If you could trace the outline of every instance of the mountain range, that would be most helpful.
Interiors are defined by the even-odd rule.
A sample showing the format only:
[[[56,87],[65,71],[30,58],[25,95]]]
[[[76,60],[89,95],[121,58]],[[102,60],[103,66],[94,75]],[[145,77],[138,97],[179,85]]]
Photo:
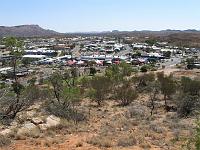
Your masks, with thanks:
[[[53,36],[60,35],[62,34],[55,31],[41,28],[39,25],[20,25],[18,26],[13,26],[9,27],[5,26],[0,26],[0,37],[14,36],[15,37],[40,37]]]
[[[128,36],[137,37],[140,39],[144,39],[148,37],[154,38],[163,41],[168,41],[172,43],[177,43],[195,46],[199,46],[200,48],[200,31],[198,30],[191,29],[187,30],[171,30],[151,31],[147,30],[139,31],[121,31],[115,30],[111,31],[95,32],[89,32],[69,33],[60,33],[52,30],[44,29],[38,25],[21,25],[19,26],[13,26],[9,27],[5,26],[0,26],[0,37],[14,36],[15,37],[43,37],[64,36],[74,36],[78,35],[78,36],[82,35],[87,36],[94,36],[92,35],[99,36],[110,36],[119,37],[119,36],[123,37]]]

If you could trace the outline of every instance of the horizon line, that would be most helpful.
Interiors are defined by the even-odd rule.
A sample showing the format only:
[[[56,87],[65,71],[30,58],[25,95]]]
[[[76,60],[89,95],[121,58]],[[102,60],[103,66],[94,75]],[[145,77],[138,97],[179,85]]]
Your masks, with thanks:
[[[61,32],[56,29],[48,28],[49,27],[44,27],[38,24],[21,24],[19,25],[0,25],[0,27],[12,27],[27,26],[38,26],[42,28],[43,29],[48,30],[52,30],[56,32],[65,34],[67,33],[71,34],[69,33],[96,33],[111,32],[143,32],[148,31],[146,32],[150,31],[152,32],[167,31],[200,31],[200,29],[193,28],[179,29],[175,28],[177,29],[170,28],[162,29],[155,30],[151,29],[142,29],[136,30],[138,29],[132,30],[121,30],[117,29],[109,30],[95,30],[91,31],[93,30],[89,31],[68,31],[64,32],[66,31]]]

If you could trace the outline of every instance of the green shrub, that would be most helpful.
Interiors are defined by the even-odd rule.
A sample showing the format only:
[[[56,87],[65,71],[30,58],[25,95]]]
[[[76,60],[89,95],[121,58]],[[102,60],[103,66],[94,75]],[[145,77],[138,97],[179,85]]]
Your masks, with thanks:
[[[140,70],[142,71],[140,72],[147,72],[148,71],[148,67],[149,66],[145,65],[143,66],[142,66]]]

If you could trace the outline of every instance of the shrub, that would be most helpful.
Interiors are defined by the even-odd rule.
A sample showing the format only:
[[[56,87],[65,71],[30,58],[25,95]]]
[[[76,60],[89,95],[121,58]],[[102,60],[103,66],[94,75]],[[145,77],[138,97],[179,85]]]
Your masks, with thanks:
[[[184,146],[183,144],[183,148],[184,148],[188,150],[200,150],[200,123],[198,120],[196,123],[196,129],[193,136],[189,138],[187,138],[187,140],[185,144]]]
[[[149,66],[145,65],[141,67],[140,71],[143,72],[147,72],[148,71],[148,67]]]
[[[183,92],[184,93],[188,93],[190,95],[194,95],[192,96],[196,95],[199,95],[200,89],[200,81],[196,79],[193,79],[193,80],[187,77],[182,77],[181,80],[181,89]]]
[[[160,83],[160,89],[163,95],[164,95],[165,106],[166,110],[168,106],[167,102],[167,98],[168,98],[176,92],[177,88],[176,83],[173,77],[174,76],[168,75],[170,76],[166,76],[165,77],[164,72],[160,72],[162,73],[157,73],[158,82]]]
[[[134,104],[133,106],[129,106],[127,109],[127,113],[126,111],[125,115],[128,119],[135,118],[139,120],[144,119],[147,117],[150,112],[149,112],[148,108],[142,105],[138,105],[134,103]]]
[[[90,75],[94,76],[97,72],[96,68],[92,67],[90,69]]]
[[[89,88],[90,84],[91,78],[85,76],[81,78],[80,81],[81,87],[85,88]]]
[[[97,136],[93,137],[87,141],[87,143],[100,147],[106,147],[107,148],[112,147],[112,142],[110,138],[109,137],[101,136]]]
[[[119,104],[122,106],[126,106],[128,105],[136,99],[138,95],[136,91],[137,90],[135,90],[129,85],[125,84],[121,87],[120,87],[116,90],[115,97],[118,102],[119,100]]]
[[[76,68],[73,68],[71,72],[65,72],[65,74],[63,76],[61,73],[57,72],[52,75],[49,80],[51,84],[49,85],[53,87],[54,88],[50,89],[54,95],[55,99],[50,99],[50,102],[47,103],[47,110],[53,114],[59,117],[65,118],[67,119],[71,119],[76,123],[85,119],[85,116],[81,113],[77,111],[76,106],[80,103],[81,97],[81,89],[77,86],[76,86],[74,81],[77,76],[77,72]]]
[[[155,81],[155,74],[153,73],[148,73],[135,77],[133,77],[132,80],[136,85],[136,87],[139,92],[143,92],[147,90],[148,85],[152,82]]]
[[[2,135],[0,135],[0,147],[4,147],[9,145],[11,142],[12,141],[8,138]]]
[[[109,78],[104,76],[98,76],[94,77],[91,81],[91,89],[89,93],[89,97],[94,101],[100,106],[106,97],[111,88],[111,82]]]
[[[128,135],[130,136],[125,136],[120,138],[117,143],[118,146],[127,147],[132,146],[137,144],[137,140],[136,139],[133,135]]]
[[[113,65],[107,68],[105,72],[106,72],[105,75],[106,77],[110,78],[113,82],[117,84],[122,81],[124,77],[130,76],[133,71],[134,71],[131,65],[124,62],[120,63],[122,64],[117,65]]]
[[[68,120],[72,120],[76,123],[82,121],[83,121],[87,118],[86,117],[82,112],[78,112],[76,109],[72,108],[64,107],[61,105],[55,102],[54,104],[48,104],[48,106],[46,108],[47,111],[54,115],[58,117],[64,118]]]
[[[193,112],[194,112],[194,110],[199,108],[200,107],[199,105],[199,101],[200,101],[198,97],[196,96],[194,96],[186,94],[180,94],[177,99],[176,102],[178,108],[178,112],[179,116],[184,117],[188,116],[189,115]]]
[[[179,92],[177,98],[176,97],[175,101],[177,105],[178,113],[181,117],[185,117],[189,115],[200,108],[200,81],[198,80],[193,79],[193,80],[187,77],[182,77],[181,81],[180,86]]]
[[[200,148],[200,124],[198,121],[197,124],[195,136],[194,140],[195,142],[195,146],[196,150],[199,150]]]
[[[127,62],[122,62],[119,66],[123,77],[128,76],[130,76],[133,71],[132,66],[131,65],[126,63]]]
[[[149,128],[153,131],[157,133],[163,133],[164,131],[164,129],[157,124],[155,123],[151,123],[149,126]]]

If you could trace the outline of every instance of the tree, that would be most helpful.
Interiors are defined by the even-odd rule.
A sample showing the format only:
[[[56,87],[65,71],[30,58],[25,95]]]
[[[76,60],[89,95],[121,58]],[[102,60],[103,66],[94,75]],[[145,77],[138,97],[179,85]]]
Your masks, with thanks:
[[[53,73],[49,79],[49,81],[51,84],[53,88],[54,97],[56,98],[59,104],[61,104],[61,97],[63,90],[63,78],[61,74],[62,73],[56,72],[54,73]]]
[[[119,68],[120,66],[121,72],[123,77],[130,76],[133,71],[133,70],[131,65],[126,63],[127,62],[122,61],[124,62],[120,63]]]
[[[146,65],[144,65],[140,68],[141,72],[146,73],[144,72],[148,72],[148,66]]]
[[[157,97],[159,93],[160,87],[159,88],[159,83],[156,81],[149,83],[147,89],[148,93],[149,91],[149,96],[150,106],[149,106],[151,110],[151,117],[153,114],[153,112],[155,108],[155,103],[158,99],[158,97]]]
[[[105,99],[110,90],[111,86],[111,82],[109,78],[104,76],[95,76],[91,81],[91,85],[90,90],[89,97],[94,101],[100,106]]]
[[[78,68],[74,67],[64,72],[63,76],[62,74],[63,80],[65,80],[65,82],[66,82],[68,86],[72,87],[75,86],[76,79],[79,77],[79,72]]]
[[[171,57],[171,51],[166,51],[168,52],[164,52],[163,56],[164,54],[164,57],[169,58]]]
[[[109,66],[107,69],[106,67],[105,76],[109,78],[113,81],[117,82],[121,81],[123,77],[122,76],[120,72],[120,69],[118,65],[111,65],[113,66]]]
[[[200,107],[200,81],[196,79],[191,79],[187,77],[182,77],[180,83],[180,85],[178,95],[176,100],[176,104],[178,108],[178,113],[181,117],[185,117],[189,115],[196,110],[198,110]]]
[[[90,75],[94,76],[97,72],[96,68],[92,67],[90,67]]]
[[[150,46],[152,46],[156,44],[158,42],[154,39],[148,39],[150,40],[146,40],[145,43],[146,43]]]
[[[176,100],[176,104],[178,109],[178,113],[180,117],[186,117],[192,113],[192,112],[200,107],[200,103],[199,105],[200,100],[198,96],[193,96],[185,93],[181,93],[181,95],[180,93]]]
[[[109,66],[106,70],[105,76],[111,79],[114,83],[115,84],[117,84],[123,81],[125,77],[126,77],[130,76],[133,71],[133,70],[130,64],[128,64],[124,62],[123,62],[119,65],[115,65]]]
[[[81,98],[81,94],[80,89],[75,83],[74,85],[76,74],[73,70],[67,70],[63,75],[59,72],[57,72],[53,73],[49,79],[50,87],[50,93],[53,92],[54,97],[49,99],[51,100],[47,103],[47,107],[46,107],[49,112],[59,117],[60,117],[71,120],[72,119],[76,124],[78,120],[79,121],[83,120],[85,118],[83,114],[78,113],[78,111],[76,107],[80,102]]]
[[[25,109],[29,106],[30,106],[31,102],[24,97],[24,96],[26,89],[23,85],[19,83],[18,79],[16,74],[17,62],[22,54],[23,50],[22,51],[23,43],[23,42],[13,37],[9,37],[4,39],[4,44],[6,45],[7,49],[11,51],[11,53],[13,56],[12,61],[13,73],[14,81],[10,88],[2,92],[4,93],[2,96],[0,102],[2,107],[3,107],[1,111],[1,119],[5,120],[8,119],[8,120],[13,119],[16,117],[17,113]],[[7,102],[4,100],[7,99]]]
[[[73,80],[72,84],[73,82],[73,86],[75,86],[75,81],[79,76],[79,71],[77,67],[73,67],[72,69],[71,67],[70,73],[71,71],[72,82]]]
[[[117,101],[118,101],[121,106],[126,106],[128,105],[135,100],[138,96],[138,95],[135,89],[133,89],[129,83],[127,83],[123,84],[120,88],[119,86],[115,92],[115,97]]]
[[[169,99],[171,95],[175,93],[176,91],[176,85],[175,81],[174,81],[172,76],[171,75],[167,76],[164,75],[164,72],[160,72],[162,73],[157,73],[157,77],[160,84],[160,89],[163,95],[164,95],[165,106],[166,110],[168,108],[167,99]]]
[[[200,90],[200,81],[196,79],[193,80],[187,77],[182,77],[181,80],[181,89],[183,92],[184,93],[188,93],[190,95],[196,96],[195,95],[199,96],[200,92],[199,94]]]
[[[132,78],[132,80],[135,84],[137,90],[140,91],[147,91],[145,90],[149,87],[148,86],[150,83],[155,81],[155,74],[153,73],[145,73],[147,74],[143,74]]]
[[[13,86],[14,84],[13,88],[14,92],[17,92],[15,93],[17,96],[17,102],[19,101],[20,93],[20,92],[21,91],[17,90],[21,88],[16,86],[21,86],[18,82],[16,73],[17,63],[18,60],[21,56],[23,52],[22,47],[23,49],[23,41],[21,41],[13,37],[7,37],[9,38],[5,38],[4,40],[5,46],[6,44],[7,49],[11,51],[11,55],[13,55],[12,62],[13,71],[14,81],[15,79]]]
[[[0,120],[4,123],[9,123],[15,118],[18,113],[25,110],[33,104],[34,104],[34,102],[40,99],[42,91],[32,84],[30,84],[27,86],[26,87],[18,83],[13,83],[12,85],[4,88],[0,90]]]
[[[187,58],[186,62],[188,63],[186,64],[192,64],[196,61],[195,60],[194,58]]]

